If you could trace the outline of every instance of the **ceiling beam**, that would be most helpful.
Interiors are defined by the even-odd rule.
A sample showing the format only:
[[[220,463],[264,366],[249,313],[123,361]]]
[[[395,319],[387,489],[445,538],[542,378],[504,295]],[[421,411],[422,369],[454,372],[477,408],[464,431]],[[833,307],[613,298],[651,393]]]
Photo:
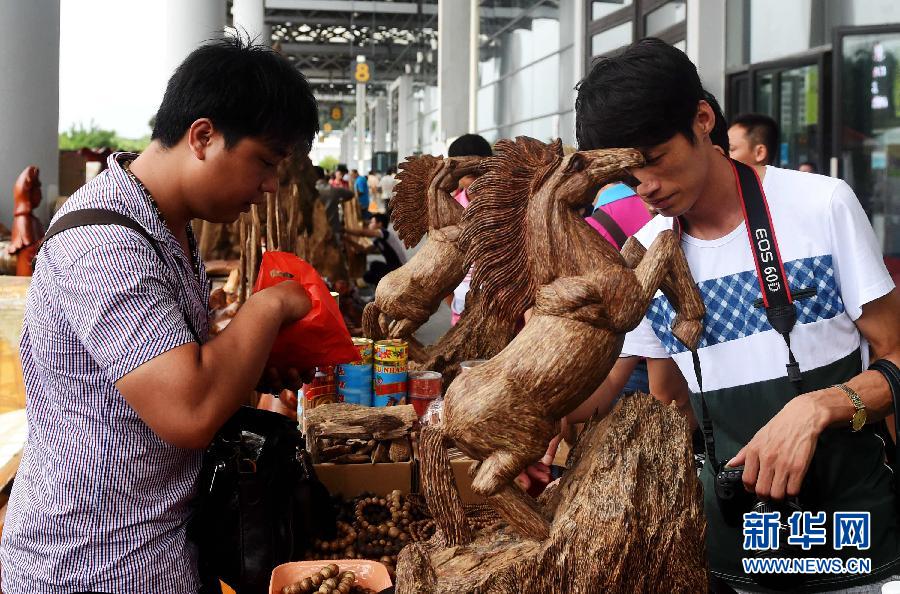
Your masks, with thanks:
[[[419,14],[419,4],[415,2],[391,2],[375,0],[265,0],[265,8],[277,10],[317,11],[359,13]],[[421,11],[425,14],[437,14],[437,4],[422,4]]]
[[[266,15],[265,23],[271,25],[284,25],[289,22],[294,26],[304,24],[311,25],[340,26],[351,27],[351,20],[347,14],[337,15],[332,14],[324,15],[312,15],[297,13]],[[352,18],[352,24],[356,27],[380,27],[393,28],[398,27],[397,16],[383,13],[368,13]]]
[[[408,46],[400,44],[383,45],[379,44],[363,46],[356,46],[349,43],[309,43],[281,42],[282,52],[287,55],[305,56],[309,55],[320,56],[342,55],[350,57],[361,55],[368,57],[390,57],[396,55]],[[396,49],[392,51],[392,46],[396,46]]]

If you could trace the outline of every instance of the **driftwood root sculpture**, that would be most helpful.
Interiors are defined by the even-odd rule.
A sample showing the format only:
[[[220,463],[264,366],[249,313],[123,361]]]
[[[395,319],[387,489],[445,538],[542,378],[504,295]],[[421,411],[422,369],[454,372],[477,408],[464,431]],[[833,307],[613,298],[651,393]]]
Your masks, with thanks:
[[[397,594],[542,594],[546,592],[631,594],[645,592],[702,593],[708,589],[704,542],[705,526],[700,489],[690,452],[687,423],[675,407],[665,407],[648,395],[635,395],[621,401],[609,416],[585,431],[571,454],[567,473],[540,498],[539,505],[549,519],[547,538],[539,541],[523,537],[520,532],[500,523],[472,533],[460,518],[458,494],[439,451],[444,446],[440,438],[423,431],[423,485],[433,514],[442,518],[437,532],[428,542],[409,544],[400,555],[397,568]]]

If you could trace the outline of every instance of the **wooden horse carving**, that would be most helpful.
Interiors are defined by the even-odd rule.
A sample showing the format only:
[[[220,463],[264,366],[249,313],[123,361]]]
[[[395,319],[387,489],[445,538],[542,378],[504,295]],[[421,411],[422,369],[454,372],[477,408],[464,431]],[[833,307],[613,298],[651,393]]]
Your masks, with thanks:
[[[39,177],[39,169],[35,166],[30,166],[25,168],[16,181],[13,192],[14,202],[14,219],[12,228],[11,241],[7,249],[8,254],[17,256],[16,271],[16,276],[32,276],[32,261],[36,255],[39,243],[44,234],[43,225],[33,212],[39,205],[41,201],[41,183]]]
[[[514,340],[497,356],[453,382],[446,397],[443,429],[461,450],[480,463],[474,477],[473,490],[485,496],[501,496],[512,507],[522,494],[510,483],[525,467],[541,458],[550,439],[559,431],[559,419],[575,409],[605,378],[619,354],[624,334],[638,325],[657,290],[662,288],[680,308],[672,332],[688,345],[695,345],[701,332],[704,308],[674,232],[660,234],[633,269],[620,254],[582,220],[581,212],[598,186],[622,174],[624,168],[642,166],[643,158],[638,151],[621,149],[577,152],[564,157],[559,142],[549,146],[521,136],[514,141],[499,141],[496,156],[488,159],[487,172],[473,183],[473,192],[480,197],[468,208],[462,242],[467,247],[467,264],[475,265],[472,284],[481,287],[487,303],[509,319],[516,319],[533,305],[533,316]],[[535,534],[546,533],[546,525],[540,521],[534,528]]]
[[[641,153],[628,149],[583,151],[564,156],[559,142],[549,145],[523,137],[498,142],[473,190],[478,198],[465,213],[460,244],[466,248],[466,264],[474,264],[473,285],[481,288],[484,306],[511,320],[532,307],[532,315],[522,331],[497,356],[453,380],[445,399],[443,424],[423,429],[421,440],[422,482],[439,530],[430,542],[410,545],[401,556],[397,572],[399,593],[478,592],[504,593],[704,591],[706,570],[703,552],[704,519],[688,445],[687,424],[678,412],[645,395],[626,398],[603,422],[586,432],[574,453],[569,473],[537,502],[511,483],[527,465],[541,458],[562,417],[577,407],[604,380],[620,351],[624,333],[637,326],[656,291],[660,288],[679,309],[672,330],[687,346],[695,346],[701,333],[704,308],[674,233],[661,233],[646,251],[633,239],[619,253],[583,221],[582,212],[601,184],[622,176],[625,168],[643,166]],[[484,496],[504,522],[475,535],[465,521],[444,447],[451,442],[473,459],[473,490]]]

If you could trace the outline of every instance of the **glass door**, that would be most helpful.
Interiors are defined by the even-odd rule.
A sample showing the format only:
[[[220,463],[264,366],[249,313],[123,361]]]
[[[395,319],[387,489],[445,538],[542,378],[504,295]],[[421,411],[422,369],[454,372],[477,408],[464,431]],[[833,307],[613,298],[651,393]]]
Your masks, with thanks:
[[[830,129],[823,126],[822,117],[828,118],[830,102],[823,103],[822,99],[830,74],[825,58],[827,54],[823,53],[817,56],[751,65],[747,71],[734,73],[729,78],[728,117],[732,118],[743,113],[753,112],[772,116],[779,128],[779,147],[774,164],[779,167],[797,169],[801,163],[812,162],[820,173],[827,173],[826,152],[826,142],[831,138],[826,134]]]
[[[780,105],[778,121],[780,132],[780,160],[782,168],[797,168],[801,163],[812,162],[820,173],[824,165],[818,150],[819,142],[819,70],[817,65],[810,65],[782,71],[780,75]]]
[[[900,67],[900,29],[876,28],[838,30],[835,46],[835,70],[838,74],[836,97],[839,113],[834,142],[842,177],[852,186],[868,214],[889,266],[895,274],[900,273]]]

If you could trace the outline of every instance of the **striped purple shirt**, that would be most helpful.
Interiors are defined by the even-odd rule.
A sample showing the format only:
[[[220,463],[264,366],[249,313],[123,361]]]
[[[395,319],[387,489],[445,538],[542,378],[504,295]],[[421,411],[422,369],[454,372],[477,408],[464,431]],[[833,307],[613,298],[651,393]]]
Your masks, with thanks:
[[[179,243],[157,215],[152,205],[119,164],[135,156],[118,153],[109,158],[108,169],[74,194],[56,216],[82,208],[106,208],[127,215],[144,227],[162,245],[167,261],[163,264],[146,240],[133,230],[117,226],[91,226],[69,230],[49,240],[40,253],[28,295],[20,348],[26,391],[28,438],[12,492],[0,553],[4,594],[56,594],[82,591],[123,592],[194,593],[199,589],[195,550],[185,537],[202,451],[177,448],[164,442],[142,421],[114,385],[116,381],[152,358],[193,340],[184,316],[188,315],[203,341],[208,337],[208,287],[205,269],[194,253],[199,279]]]

